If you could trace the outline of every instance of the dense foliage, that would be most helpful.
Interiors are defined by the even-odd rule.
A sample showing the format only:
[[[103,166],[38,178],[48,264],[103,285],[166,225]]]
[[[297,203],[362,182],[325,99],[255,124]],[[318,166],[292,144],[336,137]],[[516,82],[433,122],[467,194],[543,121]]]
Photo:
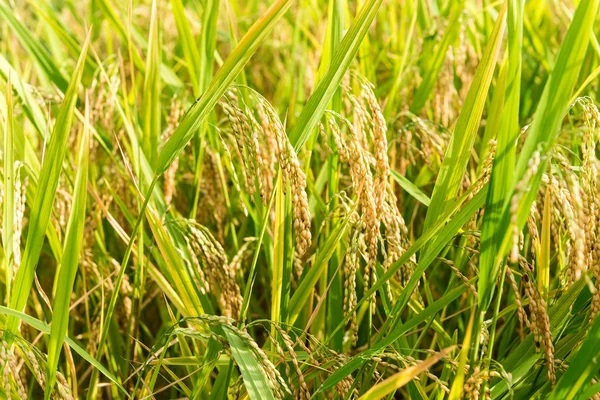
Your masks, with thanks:
[[[599,0],[247,0],[87,0],[0,0],[1,251],[0,298],[0,393],[8,398],[354,399],[600,398],[600,192],[599,160],[600,114],[596,105],[600,91]]]

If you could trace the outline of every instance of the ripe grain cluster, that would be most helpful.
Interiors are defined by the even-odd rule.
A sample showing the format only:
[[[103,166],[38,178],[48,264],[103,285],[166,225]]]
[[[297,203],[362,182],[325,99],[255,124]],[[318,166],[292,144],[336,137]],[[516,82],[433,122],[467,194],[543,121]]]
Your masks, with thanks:
[[[600,109],[600,0],[135,0],[0,0],[0,397],[10,399],[437,399],[600,399]]]

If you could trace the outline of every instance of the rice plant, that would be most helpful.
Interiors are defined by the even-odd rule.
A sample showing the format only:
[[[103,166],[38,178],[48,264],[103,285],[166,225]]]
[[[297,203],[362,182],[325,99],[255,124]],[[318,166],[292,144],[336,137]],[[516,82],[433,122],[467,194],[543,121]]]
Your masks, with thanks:
[[[600,399],[600,163],[597,149],[600,138],[600,43],[600,0],[202,0],[0,0],[0,213],[1,217],[0,330],[0,397],[8,399],[451,399]]]

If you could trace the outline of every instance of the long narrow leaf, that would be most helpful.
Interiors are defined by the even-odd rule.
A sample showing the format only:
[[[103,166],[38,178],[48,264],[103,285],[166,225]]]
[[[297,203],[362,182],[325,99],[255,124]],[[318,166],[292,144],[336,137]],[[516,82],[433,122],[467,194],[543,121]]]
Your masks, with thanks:
[[[128,393],[119,382],[116,377],[112,374],[99,362],[74,341],[70,337],[65,336],[63,341],[86,361],[105,376],[118,387],[121,392],[128,398],[130,398]],[[0,305],[0,313],[20,320],[39,331],[49,335],[51,331],[51,327],[39,320],[28,315]]]
[[[144,126],[142,143],[145,155],[151,163],[155,162],[158,151],[158,144],[161,128],[160,124],[161,120],[160,101],[159,102],[160,89],[159,68],[161,56],[159,37],[159,17],[158,17],[156,0],[153,0],[152,7],[152,12],[150,22],[150,30],[148,44],[148,52],[146,62],[146,68],[144,80],[144,92],[142,109]]]
[[[449,144],[435,184],[425,221],[424,230],[428,229],[431,225],[445,210],[450,200],[454,199],[459,190],[478,130],[486,99],[489,86],[491,82],[502,40],[504,29],[504,15],[506,8],[506,3],[504,3],[497,18],[495,26],[483,57],[480,63],[464,103]]]
[[[523,0],[510,0],[508,6],[508,61],[507,82],[504,109],[499,132],[498,131],[496,154],[490,179],[490,188],[486,202],[486,211],[484,215],[481,237],[481,257],[480,278],[478,284],[479,301],[482,309],[487,309],[491,301],[491,290],[490,286],[496,274],[491,268],[498,247],[497,238],[501,234],[499,224],[503,205],[510,194],[510,189],[513,183],[514,168],[516,156],[516,142],[519,132],[519,119],[522,37],[523,23],[522,19],[523,5]]]
[[[342,80],[367,33],[369,28],[381,5],[382,0],[368,0],[363,6],[340,43],[328,69],[324,77],[319,83],[305,106],[295,126],[289,134],[290,140],[296,151],[300,150],[306,142],[317,125],[330,101],[336,92]]]
[[[427,359],[422,361],[417,364],[397,373],[376,385],[359,398],[359,400],[371,400],[380,399],[392,393],[417,377],[418,375],[427,370],[435,364],[452,350],[452,348],[448,348]]]
[[[69,308],[73,285],[77,273],[80,255],[82,251],[82,245],[85,217],[87,190],[87,182],[89,159],[89,128],[86,122],[82,135],[78,161],[78,169],[75,182],[72,205],[67,227],[61,264],[56,278],[57,282],[55,298],[53,304],[53,314],[50,337],[48,347],[47,370],[47,382],[45,390],[45,398],[49,399],[56,380],[56,371],[63,340],[68,331],[69,313]],[[86,103],[86,121],[89,121],[89,105]]]
[[[292,0],[277,0],[249,30],[232,52],[216,74],[207,90],[190,108],[181,122],[160,153],[155,171],[157,175],[163,174],[191,139],[205,118],[243,68],[248,61],[291,4]]]
[[[77,96],[91,35],[90,29],[84,43],[81,54],[72,77],[46,150],[35,198],[31,208],[26,245],[20,267],[17,273],[10,305],[12,309],[19,311],[23,310],[28,299],[42,248],[47,225],[51,214],[63,162],[67,149],[67,142],[74,118],[74,110],[77,100]],[[19,321],[15,318],[10,316],[7,326],[8,330],[15,332]]]
[[[36,61],[37,64],[44,73],[48,79],[52,82],[63,92],[67,91],[68,81],[56,65],[48,51],[40,42],[34,38],[32,34],[27,28],[15,15],[13,9],[5,4],[3,0],[0,3],[0,13],[2,20],[9,24],[15,35],[23,46]]]
[[[7,296],[7,300],[10,301],[10,294],[12,287],[12,280],[14,268],[13,248],[14,242],[15,186],[15,151],[13,142],[14,132],[13,101],[11,76],[9,76],[7,83],[6,108],[6,115],[4,135],[4,175],[3,188],[4,192],[3,207],[2,230],[2,238],[4,253],[4,262]]]
[[[251,400],[265,400],[274,399],[274,397],[266,377],[263,372],[256,357],[247,343],[228,327],[224,326],[223,329],[228,339],[232,354],[240,370]]]

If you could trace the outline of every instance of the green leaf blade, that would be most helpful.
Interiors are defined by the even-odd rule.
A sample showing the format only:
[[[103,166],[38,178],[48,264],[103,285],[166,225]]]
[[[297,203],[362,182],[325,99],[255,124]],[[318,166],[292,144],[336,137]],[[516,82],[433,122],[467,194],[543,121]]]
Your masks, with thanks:
[[[53,314],[47,360],[48,370],[45,397],[50,398],[56,378],[56,372],[61,349],[63,342],[63,338],[67,335],[68,329],[70,300],[76,275],[78,270],[79,258],[82,251],[82,246],[85,218],[87,190],[87,180],[89,165],[89,125],[86,123],[84,128],[80,146],[78,162],[79,166],[76,177],[71,211],[68,222],[61,265],[56,278],[57,282],[55,299],[53,305]],[[85,122],[89,121],[89,105],[87,111],[87,118]]]
[[[53,130],[39,177],[38,187],[31,210],[26,245],[23,255],[21,265],[16,275],[10,307],[15,310],[20,311],[24,309],[33,283],[35,272],[44,241],[44,237],[49,221],[62,168],[62,164],[66,154],[68,137],[74,120],[74,111],[77,99],[77,94],[83,71],[91,34],[90,30],[84,43],[81,54],[71,80]],[[10,316],[7,326],[8,330],[12,332],[16,331],[18,320]]]

